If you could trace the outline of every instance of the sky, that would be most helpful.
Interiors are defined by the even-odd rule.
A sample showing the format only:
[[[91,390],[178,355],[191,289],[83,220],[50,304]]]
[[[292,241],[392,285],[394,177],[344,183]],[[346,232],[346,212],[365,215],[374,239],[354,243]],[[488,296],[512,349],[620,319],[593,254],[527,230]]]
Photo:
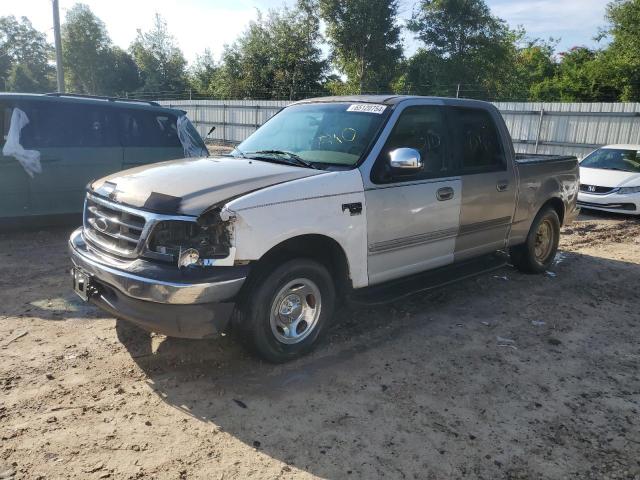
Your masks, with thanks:
[[[292,0],[82,0],[82,3],[88,4],[94,13],[104,21],[110,36],[114,43],[126,49],[135,37],[137,29],[148,30],[152,25],[154,13],[159,12],[166,20],[170,30],[190,63],[208,47],[218,60],[224,45],[232,42],[257,15],[257,9],[264,11],[294,3]],[[486,0],[495,15],[506,20],[513,28],[521,24],[531,38],[560,38],[559,52],[577,45],[594,47],[598,45],[593,38],[605,23],[604,18],[606,6],[610,0]],[[0,0],[0,16],[11,15],[28,17],[36,28],[46,33],[53,42],[51,0]],[[403,21],[410,17],[417,0],[400,0],[400,16]],[[404,34],[405,51],[410,55],[419,45],[409,34]],[[59,0],[62,22],[66,12],[77,0]]]

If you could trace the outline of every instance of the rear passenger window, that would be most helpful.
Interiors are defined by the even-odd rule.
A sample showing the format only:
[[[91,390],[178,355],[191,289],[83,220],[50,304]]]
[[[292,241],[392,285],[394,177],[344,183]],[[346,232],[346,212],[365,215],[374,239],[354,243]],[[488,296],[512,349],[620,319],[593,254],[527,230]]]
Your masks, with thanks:
[[[141,110],[131,110],[120,113],[119,122],[120,133],[124,147],[176,147],[183,148],[179,139],[177,129],[177,120],[175,116],[162,113],[162,114]]]
[[[8,132],[9,132],[12,110],[13,109],[5,104],[0,103],[0,132],[2,132],[2,139],[0,142],[0,147],[3,146],[7,139]]]
[[[506,169],[504,152],[496,126],[495,122],[488,111],[482,109],[451,107],[450,111],[452,115],[452,122],[455,126],[456,136],[454,143],[458,148],[457,163],[461,172],[466,174],[488,172]]]
[[[45,102],[28,102],[18,105],[27,115],[29,122],[23,129],[21,135],[21,141],[24,147],[33,149],[48,148],[81,147],[110,147],[119,146],[113,118],[108,108],[97,105],[75,104],[51,101]]]
[[[376,183],[385,183],[416,180],[420,179],[444,177],[450,175],[449,130],[442,106],[413,106],[405,109],[399,117],[373,169],[373,178]],[[389,165],[389,152],[399,148],[413,148],[419,152],[425,167],[419,172],[398,176],[398,172],[391,172]]]

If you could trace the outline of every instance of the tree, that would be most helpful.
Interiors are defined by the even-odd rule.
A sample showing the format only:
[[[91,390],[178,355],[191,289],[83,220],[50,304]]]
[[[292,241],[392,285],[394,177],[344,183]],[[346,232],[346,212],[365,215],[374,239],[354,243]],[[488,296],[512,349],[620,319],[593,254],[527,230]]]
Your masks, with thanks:
[[[143,91],[158,93],[174,93],[186,91],[188,85],[188,78],[186,68],[187,63],[182,52],[176,44],[174,37],[169,33],[166,22],[160,14],[156,14],[154,25],[148,33],[138,30],[137,37],[130,47],[130,51],[140,71]]]
[[[302,0],[293,10],[285,7],[280,10],[270,10],[265,18],[260,14],[234,44],[225,47],[216,80],[215,94],[225,98],[280,98],[299,99],[313,92],[323,91],[322,84],[327,67],[318,44],[320,40],[319,20],[314,13],[313,4],[311,0]]]
[[[525,36],[523,30],[510,30],[504,21],[492,15],[484,0],[422,0],[408,23],[408,28],[424,45],[409,62],[408,73],[408,84],[420,93],[455,94],[460,90],[462,94],[477,97],[494,97],[509,90],[509,86],[513,80],[513,67],[517,54],[516,44]]]
[[[111,70],[108,62],[111,44],[105,25],[99,18],[95,16],[88,6],[84,4],[76,4],[66,13],[66,20],[62,27],[62,37],[63,55],[65,67],[66,83],[70,90],[83,93],[100,94],[106,93],[105,74]]]
[[[136,89],[139,85],[139,76],[136,65],[131,56],[119,48],[113,46],[104,24],[90,9],[86,4],[75,4],[67,13],[65,22],[62,28],[62,40],[65,68],[66,82],[70,90],[83,93],[107,95],[119,95],[124,92]]]
[[[578,102],[615,101],[619,93],[613,89],[603,70],[599,52],[585,47],[574,47],[568,51],[559,53],[561,60],[553,77],[548,77],[532,87],[532,98],[536,100]]]
[[[606,17],[609,23],[607,29],[603,31],[599,38],[611,36],[611,43],[600,55],[598,68],[606,79],[610,90],[618,92],[619,101],[640,101],[640,0],[615,0],[608,5]]]
[[[132,56],[127,52],[118,47],[114,46],[109,50],[106,62],[112,68],[106,73],[105,82],[108,87],[105,92],[113,95],[122,96],[138,89],[142,86],[139,70]]]
[[[8,90],[30,92],[44,92],[53,90],[55,70],[48,62],[53,50],[44,34],[34,29],[30,21],[25,16],[19,20],[14,16],[8,16],[0,18],[0,81],[4,83],[4,87]]]
[[[204,53],[198,56],[195,63],[190,70],[190,84],[196,93],[206,95],[214,95],[216,76],[218,68],[211,52],[209,49],[205,49]]]
[[[319,0],[321,15],[327,26],[327,35],[331,49],[330,58],[338,68],[347,78],[348,89],[353,93],[385,91],[389,89],[389,84],[397,74],[400,60],[402,56],[402,45],[400,39],[400,28],[397,23],[398,7],[398,0]]]

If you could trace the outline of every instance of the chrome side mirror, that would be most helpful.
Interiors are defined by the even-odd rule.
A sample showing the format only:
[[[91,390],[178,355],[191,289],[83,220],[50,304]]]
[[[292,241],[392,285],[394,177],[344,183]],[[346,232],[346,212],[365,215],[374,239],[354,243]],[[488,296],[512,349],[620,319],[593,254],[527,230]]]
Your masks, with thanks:
[[[410,148],[398,148],[389,153],[390,161],[389,159],[389,164],[392,169],[402,170],[408,172],[417,171],[423,168],[423,162],[420,154],[416,149]]]

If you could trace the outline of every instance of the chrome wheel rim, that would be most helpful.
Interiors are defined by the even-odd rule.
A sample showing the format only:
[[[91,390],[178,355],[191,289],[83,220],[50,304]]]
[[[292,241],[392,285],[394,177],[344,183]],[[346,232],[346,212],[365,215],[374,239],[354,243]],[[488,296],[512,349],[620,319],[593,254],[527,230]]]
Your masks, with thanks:
[[[543,263],[548,257],[551,251],[553,243],[553,226],[549,220],[544,220],[537,229],[535,238],[534,249],[535,257],[539,262]]]
[[[314,282],[305,278],[299,278],[289,282],[282,287],[275,296],[270,310],[270,324],[273,335],[279,342],[290,345],[301,342],[313,332],[318,322],[322,306],[320,290]]]

